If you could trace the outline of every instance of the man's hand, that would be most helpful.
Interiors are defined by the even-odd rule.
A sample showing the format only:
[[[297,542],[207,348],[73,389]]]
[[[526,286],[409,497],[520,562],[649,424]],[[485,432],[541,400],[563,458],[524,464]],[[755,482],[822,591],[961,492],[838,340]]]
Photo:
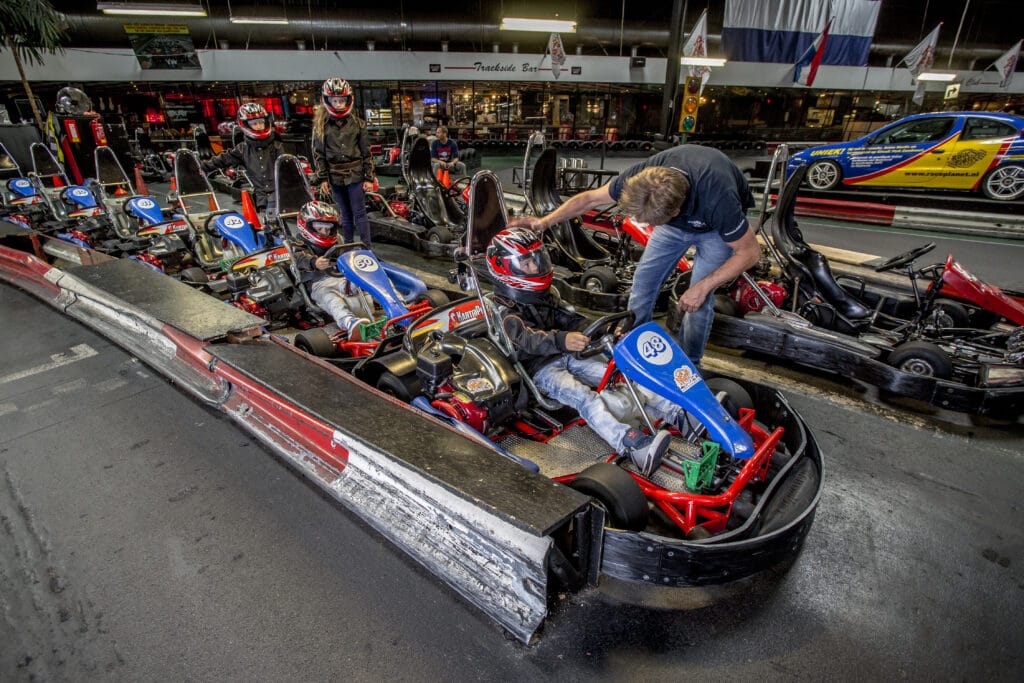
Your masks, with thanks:
[[[330,260],[323,256],[321,256],[316,258],[314,265],[317,270],[325,270],[330,268]]]
[[[362,188],[364,192],[368,193],[373,191],[373,183],[370,181],[364,181],[362,184]]]
[[[579,332],[570,332],[566,335],[565,342],[567,351],[578,352],[583,350],[590,341],[590,338]]]
[[[521,216],[513,219],[506,224],[508,228],[518,227],[525,228],[541,234],[546,227],[543,219],[533,216]]]
[[[320,185],[320,189],[321,193],[326,194],[330,194],[330,187],[328,181],[322,181]]]
[[[677,310],[682,313],[696,311],[703,305],[709,293],[707,287],[702,286],[702,282],[698,282],[687,289],[680,297],[677,303]]]

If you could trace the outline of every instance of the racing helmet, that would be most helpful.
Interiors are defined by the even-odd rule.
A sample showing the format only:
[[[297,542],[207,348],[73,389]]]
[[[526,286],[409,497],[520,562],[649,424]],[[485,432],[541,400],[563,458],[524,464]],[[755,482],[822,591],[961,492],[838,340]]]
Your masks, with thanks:
[[[338,226],[340,222],[340,218],[337,208],[329,203],[317,201],[310,201],[303,205],[297,216],[297,225],[299,234],[303,242],[318,256],[322,255],[337,242]]]
[[[486,251],[487,268],[493,280],[496,292],[520,303],[532,303],[537,301],[549,291],[553,276],[553,268],[545,245],[539,235],[525,228],[510,228],[498,232],[492,239]]]
[[[270,137],[274,132],[272,115],[268,113],[263,105],[253,102],[243,104],[239,107],[236,118],[238,124],[246,137],[256,140],[264,140]]]
[[[217,129],[220,136],[225,139],[230,140],[233,133],[233,129],[236,124],[232,121],[224,121],[219,124],[218,125]]]
[[[349,115],[354,105],[354,96],[352,86],[343,78],[332,78],[324,81],[322,88],[322,98],[324,106],[330,115],[335,118],[344,118]]]
[[[92,103],[89,97],[80,89],[73,87],[64,87],[58,92],[56,104],[56,109],[57,113],[65,116],[78,116],[83,115],[92,110]]]

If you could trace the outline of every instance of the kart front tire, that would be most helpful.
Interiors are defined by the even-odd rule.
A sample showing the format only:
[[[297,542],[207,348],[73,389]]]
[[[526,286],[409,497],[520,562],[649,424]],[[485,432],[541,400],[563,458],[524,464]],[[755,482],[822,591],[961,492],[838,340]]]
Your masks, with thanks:
[[[819,487],[819,475],[813,462],[809,458],[805,458],[791,469],[772,496],[762,513],[760,535],[771,533],[787,526],[801,515],[811,504]]]
[[[707,380],[706,385],[716,397],[721,392],[725,393],[722,404],[734,419],[738,419],[740,408],[754,409],[754,402],[749,392],[736,382],[724,377],[714,377]]]
[[[327,330],[318,327],[303,331],[297,334],[295,338],[295,346],[302,350],[315,356],[329,358],[337,355],[337,349]]]
[[[833,161],[827,160],[813,162],[808,168],[805,179],[809,186],[814,190],[825,191],[835,188],[839,183],[842,177],[842,172],[838,164]]]
[[[1014,201],[1024,196],[1024,166],[1017,164],[1007,164],[998,167],[989,172],[983,179],[981,185],[982,192],[987,198],[999,201]]]
[[[444,227],[440,226],[434,226],[427,230],[425,237],[426,241],[438,244],[446,244],[452,241],[452,235],[451,231]]]
[[[922,376],[933,377],[940,379],[949,379],[953,372],[953,362],[947,353],[934,344],[922,341],[910,341],[896,347],[888,357],[888,364],[902,371]]]
[[[966,307],[959,303],[948,299],[939,299],[934,303],[934,308],[938,315],[933,319],[936,319],[940,328],[963,328],[971,326],[971,322],[970,315]]]
[[[635,480],[624,469],[609,463],[598,463],[583,470],[568,486],[592,497],[607,513],[606,524],[614,528],[630,530],[640,530],[646,527],[650,511],[645,495]]]
[[[449,303],[449,298],[443,291],[436,289],[427,289],[424,293],[419,296],[418,301],[426,301],[430,303],[432,308],[437,309]]]
[[[209,278],[207,274],[202,268],[193,266],[183,269],[179,275],[181,281],[194,286],[201,286],[206,284],[209,282]]]
[[[617,290],[619,282],[614,270],[606,266],[594,266],[584,271],[580,278],[581,286],[588,291],[596,293],[612,293]]]

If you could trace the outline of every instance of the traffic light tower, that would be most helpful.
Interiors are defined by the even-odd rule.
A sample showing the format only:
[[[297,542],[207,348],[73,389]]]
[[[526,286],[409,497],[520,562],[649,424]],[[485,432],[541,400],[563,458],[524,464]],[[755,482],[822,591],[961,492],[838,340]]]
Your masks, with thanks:
[[[679,125],[680,132],[684,135],[690,135],[696,132],[698,113],[700,103],[701,77],[686,77],[683,91],[682,102]]]

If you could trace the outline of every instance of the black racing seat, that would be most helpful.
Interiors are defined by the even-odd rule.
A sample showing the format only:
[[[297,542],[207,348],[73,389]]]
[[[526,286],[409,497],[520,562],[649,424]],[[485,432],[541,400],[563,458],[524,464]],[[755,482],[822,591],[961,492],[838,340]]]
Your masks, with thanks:
[[[409,190],[419,211],[424,215],[431,225],[460,226],[465,220],[465,213],[434,177],[431,166],[430,151],[430,143],[426,137],[420,136],[413,143],[408,157],[407,179]]]
[[[795,219],[795,211],[797,190],[806,172],[806,166],[800,166],[793,174],[781,191],[770,227],[771,239],[786,260],[790,275],[795,279],[799,278],[804,293],[810,298],[817,297],[833,306],[839,314],[855,327],[867,326],[873,315],[873,311],[847,292],[837,283],[825,256],[811,248],[805,241]]]
[[[577,264],[584,270],[597,265],[608,265],[611,259],[609,252],[594,240],[589,231],[585,229],[578,218],[552,225],[545,234],[550,243],[568,259]],[[540,216],[545,215],[557,209],[562,203],[557,188],[557,152],[552,148],[546,148],[539,156],[533,168],[528,198],[535,215]]]

